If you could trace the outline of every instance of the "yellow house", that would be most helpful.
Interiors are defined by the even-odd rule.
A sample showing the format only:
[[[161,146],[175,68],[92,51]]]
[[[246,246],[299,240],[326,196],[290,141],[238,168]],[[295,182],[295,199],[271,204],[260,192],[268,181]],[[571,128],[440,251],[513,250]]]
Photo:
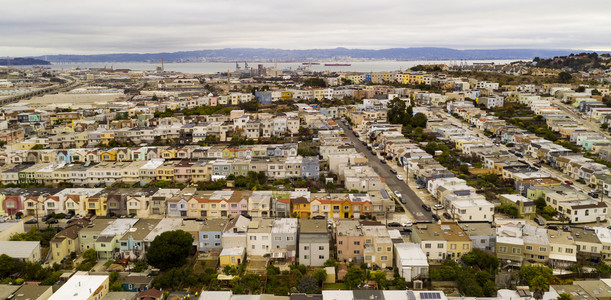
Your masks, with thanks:
[[[103,150],[98,153],[100,162],[105,161],[116,161],[117,152],[113,149],[108,149],[110,150]]]
[[[310,217],[311,213],[310,207],[310,203],[307,198],[303,197],[297,197],[299,198],[291,199],[291,209],[292,215],[298,218],[305,218]]]
[[[231,149],[226,148],[221,151],[222,155],[222,157],[226,159],[227,158],[233,158],[235,156],[235,152],[230,150]]]
[[[100,139],[101,143],[107,144],[107,146],[110,142],[114,140],[114,131],[105,131],[100,133]]]
[[[460,228],[457,223],[443,222],[440,226],[441,230],[445,233],[443,235],[447,242],[447,253],[449,257],[456,259],[469,252],[472,250],[472,242],[468,235]]]
[[[220,262],[220,267],[230,266],[234,266],[236,267],[244,261],[245,251],[243,247],[231,247],[229,248],[223,248],[219,256]]]
[[[174,170],[177,163],[178,162],[172,161],[165,161],[163,164],[156,169],[157,176],[156,177],[157,180],[169,181],[173,181],[174,179]]]
[[[52,256],[52,260],[55,262],[59,262],[65,258],[69,257],[72,252],[78,252],[79,249],[78,244],[78,234],[81,229],[85,226],[87,222],[83,220],[78,220],[73,223],[67,228],[63,230],[56,234],[50,242],[50,249]]]
[[[86,199],[85,202],[85,208],[88,214],[94,214],[97,216],[106,216],[107,214],[107,200],[105,195],[101,195],[98,197],[91,197]]]
[[[293,94],[292,91],[281,91],[281,100],[291,100],[293,98]]]
[[[166,159],[172,159],[176,158],[177,150],[178,149],[173,148],[169,148],[161,151],[160,156],[161,158]]]

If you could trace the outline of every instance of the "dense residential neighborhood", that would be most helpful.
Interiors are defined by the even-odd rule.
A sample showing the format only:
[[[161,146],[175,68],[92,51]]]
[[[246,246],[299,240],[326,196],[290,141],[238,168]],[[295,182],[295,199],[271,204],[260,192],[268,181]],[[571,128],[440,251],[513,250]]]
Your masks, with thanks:
[[[553,62],[453,66],[430,65],[392,72],[314,72],[306,68],[283,70],[261,67],[214,74],[185,74],[163,70],[141,71],[108,68],[55,71],[41,67],[22,69],[0,67],[0,138],[0,299],[344,299],[506,299],[607,299],[611,284],[611,228],[608,224],[611,206],[611,126],[610,56],[599,55],[599,68],[558,69]]]

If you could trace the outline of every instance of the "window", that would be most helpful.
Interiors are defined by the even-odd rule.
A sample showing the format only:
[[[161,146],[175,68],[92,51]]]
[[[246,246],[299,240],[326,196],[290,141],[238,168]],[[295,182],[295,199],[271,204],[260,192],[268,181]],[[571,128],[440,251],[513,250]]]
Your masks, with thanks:
[[[564,249],[567,250],[564,252],[571,254],[573,253],[573,249],[569,248]]]
[[[309,255],[304,255],[304,259],[309,259]]]
[[[319,255],[319,259],[322,259],[320,260],[325,259],[325,256],[323,255]]]
[[[219,235],[215,235],[214,239],[215,237],[215,239],[219,239],[222,237]]]
[[[304,250],[308,250],[311,248],[308,246],[304,246]]]
[[[338,241],[339,246],[340,245],[343,245],[343,241]]]
[[[203,239],[207,239],[210,237],[207,235],[203,235]]]
[[[388,260],[388,257],[386,256],[381,256],[381,260],[384,261]]]
[[[280,241],[283,239],[280,237],[275,237],[274,240],[276,241]]]
[[[437,247],[438,249],[442,249],[443,247],[443,243],[438,243]]]
[[[451,249],[456,249],[456,247],[457,249],[456,244],[451,244],[451,248],[450,246]]]
[[[319,250],[325,250],[325,247],[323,246],[319,246]]]
[[[360,254],[360,250],[354,250],[353,253],[356,254]]]
[[[519,254],[521,253],[521,249],[517,248],[513,248],[512,251],[514,254]]]
[[[463,250],[468,250],[469,248],[469,244],[463,244]]]
[[[499,247],[500,252],[507,252],[507,247],[503,246]]]
[[[539,251],[544,252],[548,251],[547,250],[546,247],[540,247]]]
[[[355,241],[354,244],[356,246],[360,245],[360,241]]]
[[[532,246],[526,246],[525,249],[530,251],[534,249],[533,248]]]

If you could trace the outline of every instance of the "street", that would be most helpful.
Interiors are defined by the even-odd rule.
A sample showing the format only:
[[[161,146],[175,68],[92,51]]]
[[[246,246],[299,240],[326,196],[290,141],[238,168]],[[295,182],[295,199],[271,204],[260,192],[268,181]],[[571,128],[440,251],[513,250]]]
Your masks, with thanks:
[[[390,188],[389,195],[394,193],[394,191],[399,191],[407,202],[406,204],[397,203],[403,206],[404,209],[412,214],[415,222],[430,222],[432,219],[432,212],[428,212],[422,208],[423,202],[409,186],[404,182],[396,178],[396,175],[390,172],[391,167],[387,164],[382,164],[377,156],[372,154],[353,133],[351,129],[338,120],[337,122],[344,131],[346,135],[351,141],[358,152],[364,155],[368,160],[368,165],[372,167],[376,173],[384,179],[386,184]],[[394,162],[388,162],[391,164]]]

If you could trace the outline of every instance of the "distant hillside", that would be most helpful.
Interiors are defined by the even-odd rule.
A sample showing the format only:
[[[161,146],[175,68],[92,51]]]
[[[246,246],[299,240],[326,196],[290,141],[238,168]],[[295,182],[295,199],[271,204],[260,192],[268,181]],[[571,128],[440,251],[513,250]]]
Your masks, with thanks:
[[[534,61],[538,67],[544,68],[561,69],[566,69],[570,71],[588,71],[594,69],[607,69],[611,68],[611,56],[607,53],[598,55],[595,51],[590,53],[571,54],[567,56],[558,56],[551,58],[543,59],[535,58]]]
[[[423,47],[419,48],[395,48],[376,50],[338,48],[330,49],[289,50],[279,49],[251,48],[231,48],[210,50],[187,51],[167,53],[151,53],[135,54],[125,53],[90,55],[51,55],[43,57],[52,62],[134,62],[161,61],[162,57],[166,62],[204,61],[222,61],[226,62],[237,61],[280,61],[353,60],[439,60],[464,59],[475,60],[488,59],[531,59],[535,57],[544,58],[571,54],[571,50],[520,49],[468,50],[459,50],[447,48]]]
[[[28,58],[20,58],[0,59],[0,65],[6,66],[9,65],[13,66],[24,65],[50,65],[50,63],[51,62],[40,59],[26,57]]]

